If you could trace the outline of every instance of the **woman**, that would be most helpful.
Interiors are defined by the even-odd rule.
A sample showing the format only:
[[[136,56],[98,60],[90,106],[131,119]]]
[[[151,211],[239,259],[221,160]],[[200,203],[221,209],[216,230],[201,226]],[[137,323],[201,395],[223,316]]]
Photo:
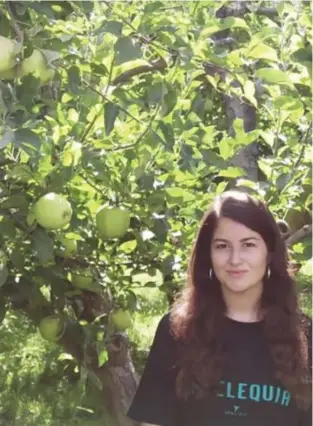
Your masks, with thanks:
[[[167,314],[160,321],[138,389],[128,413],[129,417],[145,424],[168,426],[311,426],[311,320],[299,310],[295,283],[288,271],[287,251],[276,222],[264,203],[254,199],[248,194],[229,190],[217,198],[203,218],[191,254],[188,271],[188,284]]]

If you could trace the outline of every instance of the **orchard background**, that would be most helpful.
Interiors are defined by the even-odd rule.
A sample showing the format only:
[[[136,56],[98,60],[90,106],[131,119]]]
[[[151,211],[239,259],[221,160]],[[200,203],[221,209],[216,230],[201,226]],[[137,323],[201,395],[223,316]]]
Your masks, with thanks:
[[[307,1],[195,1],[191,2],[151,1],[1,1],[0,6],[0,361],[0,425],[11,426],[133,425],[124,415],[136,388],[158,321],[167,310],[184,282],[187,260],[198,223],[213,197],[229,188],[242,188],[265,200],[282,226],[295,272],[302,310],[311,316],[312,264],[312,80],[312,5]],[[70,204],[70,219],[65,227],[47,228],[36,219],[62,218],[62,208],[55,204],[34,214],[34,207],[40,198],[53,192]],[[114,235],[116,215],[110,218],[106,231],[97,222],[97,213],[100,207],[121,209],[129,217],[121,220],[118,238]],[[58,321],[56,330],[41,325],[51,316]],[[112,315],[118,310],[126,317],[113,322]]]

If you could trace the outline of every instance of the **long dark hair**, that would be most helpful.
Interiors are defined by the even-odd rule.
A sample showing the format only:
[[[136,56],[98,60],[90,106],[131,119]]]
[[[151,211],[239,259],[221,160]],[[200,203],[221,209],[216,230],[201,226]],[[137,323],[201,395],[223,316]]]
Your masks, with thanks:
[[[261,310],[265,313],[263,319],[265,338],[274,367],[276,376],[291,394],[300,409],[307,409],[311,403],[311,390],[310,371],[308,360],[308,329],[311,320],[299,310],[296,284],[289,267],[288,255],[285,243],[281,236],[279,228],[265,203],[258,200],[246,193],[235,191],[227,191],[216,198],[204,216],[202,220],[192,248],[188,268],[187,284],[172,306],[170,317],[172,332],[180,346],[176,387],[178,396],[182,398],[194,397],[199,398],[217,389],[227,356],[219,337],[225,320],[226,306],[219,283],[216,277],[209,278],[209,271],[212,266],[210,255],[210,249],[213,233],[221,217],[229,218],[246,226],[261,235],[266,244],[269,255],[270,278],[263,277],[263,292],[261,298]]]

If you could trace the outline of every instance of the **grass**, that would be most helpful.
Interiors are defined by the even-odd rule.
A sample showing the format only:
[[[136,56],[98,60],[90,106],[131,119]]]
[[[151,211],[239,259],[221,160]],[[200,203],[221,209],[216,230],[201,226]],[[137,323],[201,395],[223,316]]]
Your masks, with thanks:
[[[65,359],[59,359],[62,352],[58,346],[44,341],[39,335],[34,327],[19,313],[8,312],[0,328],[0,381],[2,385],[0,389],[0,426],[108,426],[105,417],[99,408],[102,404],[97,401],[91,390],[86,391],[84,384],[75,378],[74,370],[75,362]],[[146,288],[137,292],[138,299],[140,304],[140,310],[135,314],[133,326],[129,331],[129,335],[131,343],[131,352],[137,371],[141,374],[159,320],[167,310],[167,304],[164,295],[155,288]],[[301,307],[305,313],[312,317],[312,283],[303,281],[299,287],[299,298]]]
[[[0,327],[0,361],[1,365],[0,376],[0,426],[108,426],[105,417],[99,408],[102,404],[96,401],[96,397],[90,388],[87,392],[83,382],[76,380],[73,370],[75,366],[73,361],[58,359],[62,353],[61,348],[57,345],[44,341],[33,326],[18,312],[9,311]],[[135,314],[133,326],[129,332],[132,356],[140,374],[158,322],[165,311],[166,302],[160,291],[153,289],[148,289],[143,292],[138,291],[138,299],[141,306],[141,311]]]

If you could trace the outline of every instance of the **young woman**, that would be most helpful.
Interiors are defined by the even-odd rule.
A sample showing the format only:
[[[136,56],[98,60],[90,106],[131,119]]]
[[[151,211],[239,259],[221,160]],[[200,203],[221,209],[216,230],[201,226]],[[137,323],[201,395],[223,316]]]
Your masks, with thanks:
[[[172,306],[171,311],[162,318],[158,326],[142,378],[127,416],[145,425],[182,426],[311,426],[311,358],[312,321],[299,310],[295,283],[288,271],[288,259],[286,247],[274,218],[264,203],[254,199],[248,194],[229,190],[217,198],[204,216],[192,249],[188,271],[188,284]]]

